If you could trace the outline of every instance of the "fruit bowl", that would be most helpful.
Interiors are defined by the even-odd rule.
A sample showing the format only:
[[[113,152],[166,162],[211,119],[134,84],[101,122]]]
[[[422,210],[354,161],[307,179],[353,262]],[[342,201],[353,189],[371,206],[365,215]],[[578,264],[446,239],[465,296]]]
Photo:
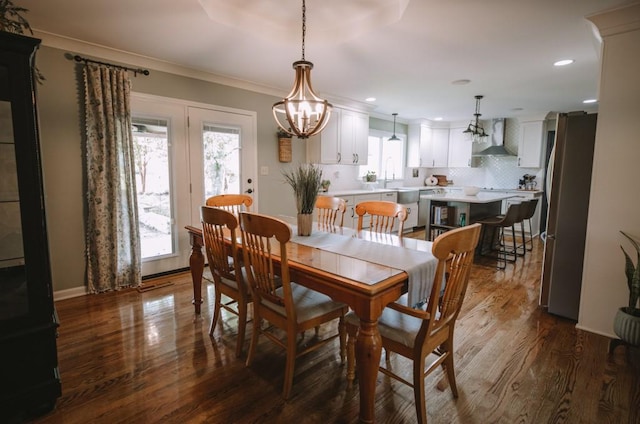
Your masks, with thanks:
[[[478,194],[480,190],[480,187],[470,186],[466,186],[464,187],[463,188],[463,193],[468,196],[474,196]]]

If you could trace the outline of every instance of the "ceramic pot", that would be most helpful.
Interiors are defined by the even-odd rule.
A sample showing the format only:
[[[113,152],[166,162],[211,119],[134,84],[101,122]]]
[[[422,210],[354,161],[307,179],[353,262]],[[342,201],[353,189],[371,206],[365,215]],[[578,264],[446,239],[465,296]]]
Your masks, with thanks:
[[[618,309],[617,313],[614,319],[614,332],[618,337],[629,345],[640,346],[640,317],[627,313],[624,307]]]
[[[303,236],[310,236],[312,231],[313,214],[302,214],[298,213],[297,216],[297,225],[298,235]]]

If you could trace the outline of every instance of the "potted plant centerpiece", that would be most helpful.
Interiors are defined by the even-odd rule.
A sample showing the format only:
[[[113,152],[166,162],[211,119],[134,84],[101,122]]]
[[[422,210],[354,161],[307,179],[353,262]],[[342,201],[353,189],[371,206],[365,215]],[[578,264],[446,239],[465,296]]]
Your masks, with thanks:
[[[311,234],[313,215],[316,200],[321,187],[322,175],[322,170],[318,166],[311,164],[301,164],[294,168],[282,172],[286,182],[292,187],[296,199],[298,235],[307,236]]]
[[[640,346],[640,307],[639,303],[640,299],[640,245],[639,241],[622,231],[621,232],[631,243],[635,247],[637,257],[635,266],[629,255],[621,245],[625,258],[625,274],[627,278],[627,283],[629,291],[629,300],[628,305],[618,309],[614,322],[614,331],[623,342],[633,346]],[[614,343],[610,350],[616,345]]]

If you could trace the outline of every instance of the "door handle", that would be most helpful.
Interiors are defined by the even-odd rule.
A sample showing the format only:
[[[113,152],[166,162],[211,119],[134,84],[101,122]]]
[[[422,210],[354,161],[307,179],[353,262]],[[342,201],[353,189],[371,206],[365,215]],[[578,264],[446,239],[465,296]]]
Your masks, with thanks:
[[[253,189],[250,188],[246,190],[245,193],[251,194],[252,192],[253,194]]]
[[[555,234],[547,234],[547,239],[555,240],[556,239]]]

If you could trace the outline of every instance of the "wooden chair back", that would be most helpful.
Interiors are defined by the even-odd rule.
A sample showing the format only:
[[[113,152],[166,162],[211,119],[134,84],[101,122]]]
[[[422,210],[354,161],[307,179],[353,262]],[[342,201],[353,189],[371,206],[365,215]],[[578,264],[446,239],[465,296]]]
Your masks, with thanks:
[[[253,199],[251,196],[244,194],[224,194],[212,196],[206,199],[206,206],[209,206],[223,209],[234,214],[237,218],[240,212],[249,211],[253,203]]]
[[[336,226],[343,227],[344,215],[346,208],[346,203],[344,199],[338,197],[324,196],[318,196],[315,205],[317,212],[317,221],[319,225],[327,227]]]
[[[336,337],[340,338],[340,352],[342,361],[346,351],[344,342],[346,337],[343,320],[348,308],[345,304],[335,302],[327,296],[291,281],[287,253],[287,246],[292,235],[290,226],[282,221],[268,216],[247,212],[240,212],[240,220],[244,262],[247,270],[248,278],[254,298],[254,311],[253,332],[246,365],[251,365],[258,343],[258,337],[262,334],[287,351],[283,389],[283,396],[286,400],[291,392],[296,358],[332,341]],[[297,340],[297,335],[339,318],[338,332],[308,345],[300,345]],[[287,333],[284,341],[279,334],[271,331],[274,326]],[[263,327],[262,322],[265,318],[271,325]],[[279,261],[274,257],[279,256]]]
[[[248,304],[253,301],[243,272],[242,263],[236,242],[238,223],[237,217],[232,213],[223,209],[207,206],[201,206],[201,222],[203,233],[204,246],[208,263],[213,279],[215,294],[212,319],[209,334],[213,335],[216,324],[221,315],[221,308],[238,316],[238,333],[236,351],[236,357],[241,356],[243,347],[247,318]],[[222,301],[222,294],[231,299],[231,301]]]
[[[481,224],[473,224],[445,232],[436,238],[432,247],[432,254],[439,260],[433,286],[428,303],[427,310],[429,317],[425,322],[428,330],[423,337],[434,337],[445,327],[450,325],[457,317],[460,311],[468,283],[469,276],[481,230]],[[441,287],[437,282],[442,281],[446,274],[446,282],[444,292],[440,298]]]
[[[201,206],[201,221],[203,232],[203,240],[207,258],[214,280],[224,278],[236,280],[235,267],[238,263],[238,252],[236,242],[236,231],[238,227],[238,222],[236,217],[232,213],[225,210],[206,206]],[[225,229],[228,233],[229,240],[225,241]]]
[[[247,272],[248,281],[256,302],[259,303],[265,300],[281,307],[287,308],[287,312],[295,321],[295,309],[288,310],[290,302],[285,301],[288,295],[290,298],[290,277],[286,250],[286,246],[292,235],[290,225],[280,220],[266,215],[244,212],[240,212],[243,256]],[[279,271],[276,276],[277,268],[274,261],[274,255],[281,257]],[[271,243],[273,238],[278,243]],[[281,286],[283,290],[278,290]]]
[[[384,233],[391,233],[396,222],[398,223],[398,236],[402,237],[405,222],[407,218],[407,208],[403,205],[394,202],[386,201],[365,201],[357,204],[355,210],[358,217],[357,231],[363,230],[365,216],[370,217],[369,230],[373,232]]]
[[[383,347],[387,352],[387,361],[389,352],[395,352],[413,361],[413,381],[409,382],[395,373],[388,367],[380,366],[380,371],[389,377],[413,387],[418,423],[427,423],[424,381],[427,375],[440,366],[444,368],[454,397],[458,397],[453,360],[453,341],[455,322],[459,314],[467,288],[475,250],[480,237],[481,225],[477,223],[451,230],[437,237],[432,246],[432,252],[438,261],[432,289],[425,310],[412,308],[404,304],[394,303],[387,306],[378,322]],[[346,320],[349,334],[347,378],[351,381],[354,375],[355,337],[358,327],[353,315],[349,313]],[[430,362],[426,360],[432,354],[437,358]],[[446,280],[444,291],[441,285]]]

